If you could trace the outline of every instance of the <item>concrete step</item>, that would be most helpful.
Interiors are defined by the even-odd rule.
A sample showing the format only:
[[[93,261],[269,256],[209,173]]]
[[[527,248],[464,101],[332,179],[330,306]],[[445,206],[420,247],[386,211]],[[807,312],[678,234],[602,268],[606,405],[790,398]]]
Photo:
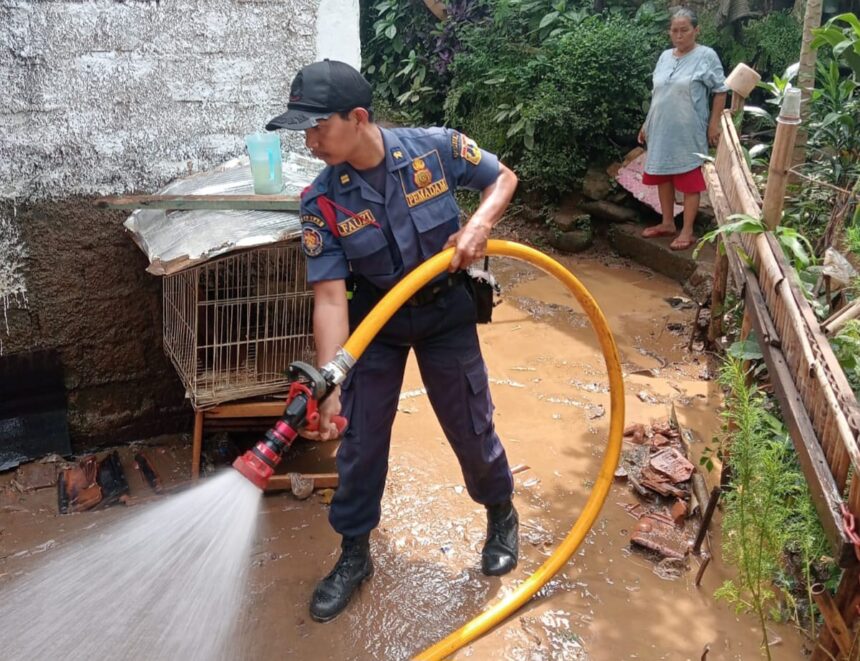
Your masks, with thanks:
[[[669,247],[674,237],[642,238],[641,233],[646,225],[634,223],[612,224],[609,230],[608,237],[611,246],[620,254],[633,260],[683,284],[686,292],[699,303],[706,303],[709,297],[716,254],[713,244],[706,244],[698,254],[697,259],[693,259],[693,252],[695,245],[685,251],[674,251]]]

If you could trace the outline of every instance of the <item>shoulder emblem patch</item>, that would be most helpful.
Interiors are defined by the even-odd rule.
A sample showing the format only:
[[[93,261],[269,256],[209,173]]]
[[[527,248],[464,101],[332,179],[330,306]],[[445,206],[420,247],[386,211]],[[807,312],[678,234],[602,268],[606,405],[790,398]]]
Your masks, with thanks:
[[[327,223],[320,218],[314,215],[308,214],[302,214],[301,217],[301,223],[310,223],[315,225],[319,227],[325,227]]]
[[[316,229],[309,227],[304,227],[302,234],[302,244],[305,254],[310,257],[314,257],[320,255],[323,249],[323,240],[321,235]]]
[[[456,131],[453,131],[451,137],[452,155],[455,159],[460,157],[460,133]]]
[[[473,165],[478,165],[482,159],[481,151],[476,142],[464,135],[461,135],[460,140],[460,156]]]

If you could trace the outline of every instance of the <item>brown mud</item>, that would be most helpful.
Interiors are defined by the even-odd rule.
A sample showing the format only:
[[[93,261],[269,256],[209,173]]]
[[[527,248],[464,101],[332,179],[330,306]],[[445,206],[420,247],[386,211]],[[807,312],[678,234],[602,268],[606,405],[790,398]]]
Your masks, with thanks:
[[[324,492],[301,502],[288,493],[267,495],[261,507],[245,613],[230,659],[405,659],[446,635],[517,586],[549,556],[579,515],[600,465],[608,433],[609,399],[606,372],[592,328],[570,294],[557,282],[523,263],[497,260],[493,268],[505,287],[503,304],[495,309],[494,322],[480,329],[496,410],[495,420],[511,464],[529,467],[516,475],[516,500],[521,522],[521,560],[518,569],[502,579],[482,577],[479,567],[485,524],[484,510],[468,498],[459,469],[430,408],[413,360],[408,367],[394,433],[382,522],[371,538],[376,572],[344,614],[325,626],[311,621],[306,607],[314,586],[336,560],[339,540],[328,524]],[[592,531],[566,567],[525,608],[453,657],[460,659],[758,659],[761,636],[752,616],[736,616],[730,606],[713,598],[713,592],[732,572],[721,563],[718,547],[700,588],[693,586],[699,562],[695,557],[673,572],[658,572],[652,556],[630,547],[629,536],[637,522],[624,507],[637,501],[627,482],[616,481]],[[665,299],[682,294],[677,284],[629,262],[594,253],[561,259],[593,294],[613,329],[623,363],[628,424],[667,417],[673,402],[681,422],[696,433],[695,452],[719,430],[720,393],[707,357],[687,351],[696,309],[675,309]],[[57,516],[54,490],[46,489],[0,505],[0,587],[46,555],[73,537],[94,534],[111,521],[132,514],[123,507],[66,516]],[[167,485],[186,477],[188,448],[150,449]],[[782,640],[774,649],[775,659],[803,659],[801,636],[788,626],[772,625],[770,637]],[[309,445],[298,464],[331,471],[334,444]],[[132,493],[147,496],[148,490],[131,467]]]

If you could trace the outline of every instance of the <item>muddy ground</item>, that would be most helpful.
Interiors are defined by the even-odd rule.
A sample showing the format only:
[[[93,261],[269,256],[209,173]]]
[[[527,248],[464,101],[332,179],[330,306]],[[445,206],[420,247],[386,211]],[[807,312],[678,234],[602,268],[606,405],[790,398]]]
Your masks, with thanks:
[[[391,463],[381,526],[371,537],[377,572],[342,616],[325,626],[310,621],[306,606],[315,583],[336,560],[338,539],[328,524],[324,492],[301,502],[288,493],[266,495],[261,507],[245,613],[230,658],[265,659],[405,659],[452,631],[519,584],[548,557],[579,515],[599,466],[608,434],[609,402],[606,374],[593,332],[573,299],[562,286],[523,263],[507,262],[494,267],[505,287],[504,303],[495,310],[494,322],[480,329],[496,407],[496,423],[512,464],[529,466],[516,475],[516,502],[521,518],[521,563],[515,572],[501,579],[484,577],[479,570],[485,522],[483,510],[468,498],[455,460],[432,413],[413,361],[408,368],[393,438]],[[693,557],[680,572],[656,572],[654,558],[629,546],[629,534],[636,522],[624,506],[637,501],[629,486],[620,480],[615,483],[596,524],[577,554],[529,606],[453,657],[460,659],[759,659],[760,633],[752,616],[735,616],[729,605],[713,600],[712,593],[732,572],[720,561],[718,544],[700,588],[693,586],[699,562]],[[696,309],[675,309],[665,299],[683,294],[676,283],[634,264],[598,251],[561,258],[591,291],[610,322],[623,359],[627,422],[666,418],[674,402],[680,421],[694,432],[693,449],[698,452],[719,429],[720,393],[708,357],[687,350]],[[78,536],[90,535],[153,498],[132,466],[130,450],[123,451],[134,495],[130,508],[121,507],[66,516],[57,515],[53,488],[0,501],[0,586]],[[187,480],[189,448],[180,444],[146,450],[168,483]],[[306,445],[293,466],[332,471],[335,443]],[[779,638],[775,659],[802,659],[802,638],[788,626],[772,626],[771,639]],[[8,484],[12,474],[0,475],[0,486]]]

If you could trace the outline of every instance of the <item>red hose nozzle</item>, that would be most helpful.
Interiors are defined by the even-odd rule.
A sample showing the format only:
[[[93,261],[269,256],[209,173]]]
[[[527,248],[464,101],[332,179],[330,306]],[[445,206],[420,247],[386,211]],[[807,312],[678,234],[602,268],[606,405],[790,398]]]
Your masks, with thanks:
[[[282,452],[290,443],[282,444],[274,441],[270,438],[275,431],[275,436],[279,441],[284,438],[273,429],[267,435],[267,440],[260,441],[250,450],[236,459],[233,464],[234,468],[261,490],[265,490],[269,480],[281,459]]]

